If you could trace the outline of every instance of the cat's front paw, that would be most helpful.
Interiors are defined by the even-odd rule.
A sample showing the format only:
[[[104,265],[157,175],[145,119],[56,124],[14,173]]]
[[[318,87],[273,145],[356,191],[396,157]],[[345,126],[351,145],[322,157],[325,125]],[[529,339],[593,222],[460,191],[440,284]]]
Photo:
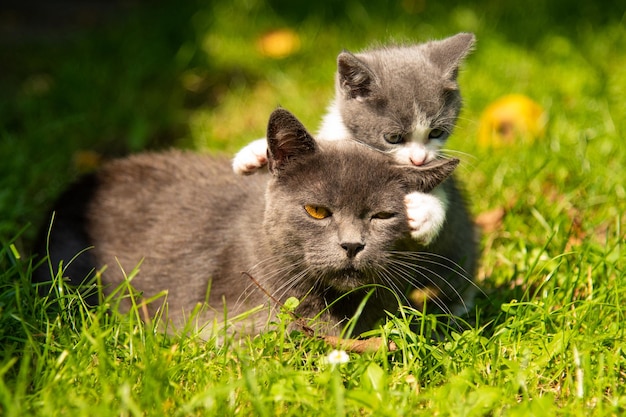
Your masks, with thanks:
[[[445,199],[433,194],[414,192],[405,196],[405,203],[407,211],[411,237],[423,245],[428,245],[437,237],[443,226],[445,221],[447,205]]]
[[[252,142],[240,150],[235,156],[232,164],[233,170],[236,174],[243,175],[247,175],[252,174],[267,164],[267,144],[266,139],[260,139]]]

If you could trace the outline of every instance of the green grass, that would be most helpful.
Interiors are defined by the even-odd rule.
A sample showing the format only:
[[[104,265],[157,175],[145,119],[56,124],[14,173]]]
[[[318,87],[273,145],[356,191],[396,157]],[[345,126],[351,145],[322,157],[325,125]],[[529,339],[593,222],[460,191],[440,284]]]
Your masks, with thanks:
[[[533,1],[519,6],[485,0],[468,6],[451,2],[390,1],[374,9],[349,1],[294,6],[283,0],[238,0],[231,3],[141,6],[102,28],[82,31],[57,41],[4,44],[0,94],[0,352],[0,415],[154,416],[171,415],[393,415],[540,415],[609,416],[626,414],[626,229],[626,152],[622,142],[626,125],[626,36],[624,10],[617,2],[605,4]],[[379,41],[437,39],[459,31],[475,31],[480,42],[459,76],[467,106],[448,147],[464,153],[460,174],[475,214],[502,207],[507,211],[500,227],[482,236],[484,250],[478,280],[484,292],[465,326],[442,327],[432,315],[409,311],[371,333],[395,341],[398,350],[350,355],[349,363],[332,366],[325,360],[332,347],[299,333],[284,333],[285,323],[275,323],[270,331],[251,340],[204,343],[193,337],[192,326],[180,335],[159,333],[157,322],[143,322],[141,306],[126,314],[84,308],[81,299],[60,284],[55,289],[66,291],[58,305],[38,295],[30,283],[31,267],[40,261],[29,257],[29,247],[51,201],[85,167],[73,161],[84,151],[95,151],[107,158],[147,148],[174,146],[231,153],[247,142],[263,135],[268,114],[279,104],[291,110],[314,130],[332,93],[335,57],[342,48],[357,50]],[[485,105],[507,93],[525,93],[549,111],[547,135],[532,144],[493,150],[477,146],[478,120]],[[289,27],[300,35],[300,50],[282,60],[267,58],[257,52],[256,41],[266,30]],[[416,333],[408,329],[413,322],[422,330]],[[433,340],[434,331],[447,337]],[[533,19],[522,18],[532,8]]]

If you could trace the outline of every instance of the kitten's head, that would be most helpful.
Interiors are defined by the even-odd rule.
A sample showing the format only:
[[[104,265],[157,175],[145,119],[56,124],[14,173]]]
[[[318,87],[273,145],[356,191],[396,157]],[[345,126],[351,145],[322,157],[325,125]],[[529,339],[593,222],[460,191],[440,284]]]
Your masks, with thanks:
[[[353,138],[382,150],[393,152],[399,162],[406,164],[421,165],[436,158],[437,153],[453,130],[461,108],[461,98],[457,82],[459,65],[472,48],[475,38],[473,34],[461,33],[446,39],[410,46],[396,46],[371,50],[356,54],[344,52],[339,55],[336,85],[337,93],[337,105],[343,121]]]
[[[441,160],[423,167],[400,165],[386,154],[354,141],[315,141],[300,122],[286,110],[278,109],[271,115],[267,131],[269,167],[272,175],[267,191],[264,224],[267,241],[274,255],[285,259],[292,270],[282,270],[279,279],[299,281],[285,286],[285,292],[300,283],[308,289],[317,285],[339,291],[346,291],[365,284],[378,282],[389,256],[388,252],[396,247],[396,243],[408,235],[408,226],[404,198],[407,193],[414,191],[428,192],[448,177],[458,164],[458,160]]]

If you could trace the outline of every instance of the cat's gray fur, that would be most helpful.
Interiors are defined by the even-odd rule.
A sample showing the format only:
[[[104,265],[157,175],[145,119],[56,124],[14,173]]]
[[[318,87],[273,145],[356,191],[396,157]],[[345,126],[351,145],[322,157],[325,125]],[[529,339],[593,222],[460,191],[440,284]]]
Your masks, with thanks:
[[[303,300],[296,312],[306,318],[323,312],[315,327],[326,334],[338,334],[346,319],[352,317],[367,290],[356,287],[376,283],[392,288],[393,293],[379,288],[370,299],[355,329],[357,335],[397,308],[396,295],[406,302],[406,288],[428,286],[439,295],[435,302],[447,311],[461,305],[474,286],[470,278],[476,266],[477,249],[472,224],[459,193],[450,180],[443,183],[454,202],[443,232],[426,250],[409,237],[403,196],[410,191],[429,192],[450,174],[458,161],[437,162],[429,167],[399,166],[392,158],[353,141],[315,141],[290,113],[280,108],[271,115],[267,131],[270,174],[244,178],[233,174],[228,160],[177,151],[136,155],[106,164],[99,172],[70,189],[57,202],[49,243],[52,268],[74,257],[78,251],[94,246],[67,267],[63,274],[76,284],[95,269],[108,265],[101,278],[107,290],[123,281],[122,269],[128,273],[141,261],[140,271],[131,283],[148,298],[166,289],[169,317],[179,326],[198,303],[203,303],[209,286],[210,291],[205,319],[222,319],[224,298],[231,317],[260,304],[270,304],[267,295],[242,274],[245,270],[281,303],[290,295]],[[306,204],[328,207],[333,215],[320,221],[312,218],[303,210]],[[261,314],[245,324],[247,331],[259,331],[269,316]],[[50,281],[50,272],[45,266],[36,271],[35,280]],[[38,251],[45,253],[46,239],[42,237]]]

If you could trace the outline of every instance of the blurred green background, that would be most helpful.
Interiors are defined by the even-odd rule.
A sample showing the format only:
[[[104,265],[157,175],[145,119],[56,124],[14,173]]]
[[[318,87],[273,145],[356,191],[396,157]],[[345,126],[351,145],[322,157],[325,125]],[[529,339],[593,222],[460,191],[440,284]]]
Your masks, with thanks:
[[[176,1],[94,1],[86,3],[77,0],[61,2],[2,3],[0,14],[0,239],[26,246],[45,219],[47,208],[68,182],[104,159],[146,149],[158,149],[172,146],[233,153],[248,141],[263,136],[268,115],[278,104],[292,111],[314,132],[332,94],[336,55],[343,49],[356,51],[374,44],[393,42],[421,42],[468,30],[477,34],[477,48],[467,61],[459,78],[466,106],[448,147],[474,156],[465,172],[469,194],[480,192],[472,201],[475,213],[506,203],[523,189],[505,187],[497,180],[500,164],[516,164],[553,151],[561,169],[554,176],[575,182],[592,170],[584,157],[572,162],[570,155],[585,153],[591,142],[595,143],[594,160],[606,161],[605,168],[624,165],[621,137],[624,127],[626,84],[625,4],[617,0],[599,2],[530,0],[525,2],[404,0],[388,1],[338,1],[236,0],[228,2]],[[492,101],[508,93],[524,93],[546,109],[550,118],[544,145],[527,150],[495,154],[477,147],[478,121],[482,110]],[[259,46],[265,35],[281,29],[292,36],[293,48],[285,57],[272,57]]]

